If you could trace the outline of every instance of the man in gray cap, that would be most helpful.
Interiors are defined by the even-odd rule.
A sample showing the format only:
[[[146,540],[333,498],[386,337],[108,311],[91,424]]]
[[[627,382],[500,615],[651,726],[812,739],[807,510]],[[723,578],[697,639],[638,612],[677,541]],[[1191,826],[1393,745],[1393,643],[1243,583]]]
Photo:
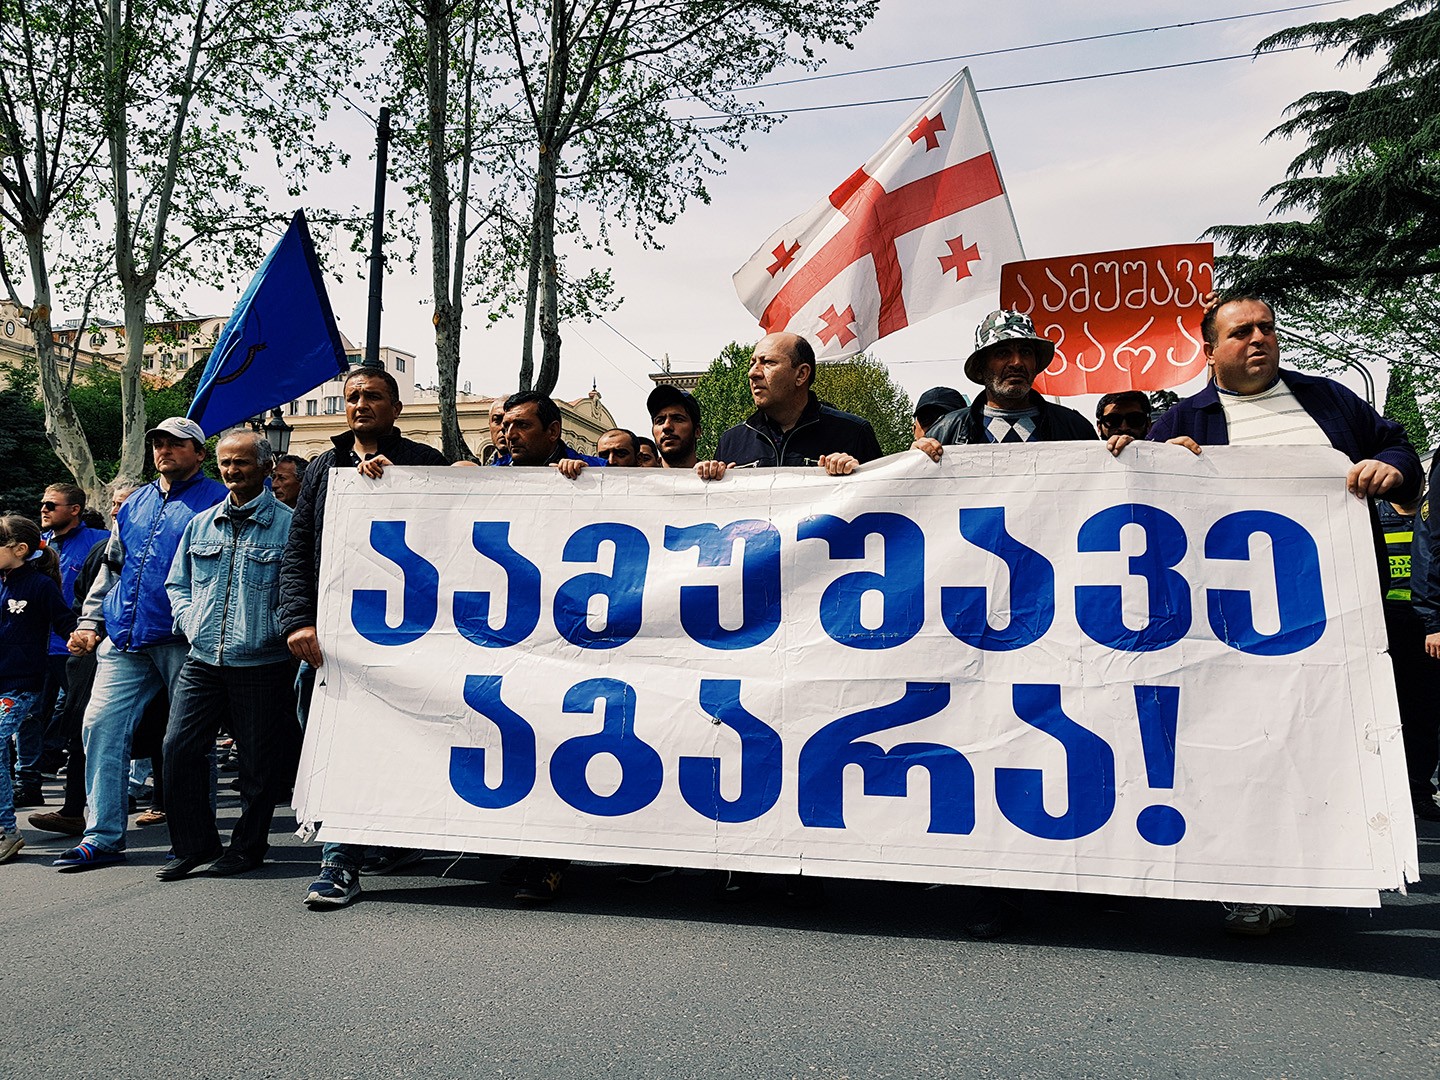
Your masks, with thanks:
[[[1086,418],[1074,410],[1048,402],[1031,388],[1034,380],[1053,360],[1055,348],[1051,341],[1038,335],[1030,318],[1020,312],[1001,310],[990,313],[976,330],[976,347],[965,362],[964,371],[968,379],[986,388],[968,408],[949,413],[911,445],[939,462],[944,444],[1015,443],[1096,439],[1096,432]]]
[[[68,649],[74,656],[96,651],[98,667],[83,724],[88,820],[82,840],[53,863],[63,870],[86,870],[125,861],[128,771],[133,733],[148,703],[173,684],[188,652],[187,642],[176,633],[165,581],[186,526],[195,515],[216,505],[229,495],[225,485],[204,475],[205,433],[193,420],[174,416],[146,432],[159,478],[135,492],[120,508],[101,569],[86,598]]]

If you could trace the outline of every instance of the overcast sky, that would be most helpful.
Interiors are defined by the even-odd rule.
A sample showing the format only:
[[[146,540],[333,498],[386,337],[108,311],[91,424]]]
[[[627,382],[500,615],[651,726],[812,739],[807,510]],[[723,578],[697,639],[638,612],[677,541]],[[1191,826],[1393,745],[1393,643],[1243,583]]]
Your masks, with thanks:
[[[1298,146],[1263,140],[1289,103],[1310,90],[1360,86],[1370,71],[1337,68],[1338,53],[1301,52],[1035,88],[986,91],[1015,84],[1248,53],[1261,38],[1284,26],[1381,10],[1385,3],[1354,0],[1309,10],[767,89],[756,94],[771,109],[904,97],[925,98],[968,62],[1028,257],[1035,258],[1194,240],[1211,224],[1262,221],[1261,195],[1280,178]],[[653,357],[668,354],[675,370],[703,369],[730,340],[753,341],[758,329],[735,295],[730,277],[774,229],[827,194],[877,149],[914,107],[899,103],[795,114],[730,158],[725,175],[711,179],[711,205],[693,204],[677,224],[660,233],[661,251],[622,241],[610,266],[624,304],[603,323],[565,324],[558,397],[579,398],[596,383],[619,423],[642,427]],[[1300,0],[1226,0],[1220,5],[1183,0],[1059,4],[1037,0],[882,0],[878,16],[847,51],[833,50],[823,74],[1290,7]],[[993,298],[926,321],[880,341],[872,349],[913,397],[931,385],[948,384],[972,394],[960,369],[979,319],[995,304]],[[382,342],[417,354],[420,382],[435,376],[426,265],[416,275],[398,267],[387,277]],[[512,322],[486,329],[486,311],[468,310],[460,377],[482,395],[515,389],[520,331]],[[340,128],[358,159],[345,176],[326,180],[314,203],[367,203],[373,182],[365,123],[357,119]],[[343,331],[357,343],[364,336],[367,291],[363,282],[331,280],[331,297]],[[224,311],[233,296],[208,305]],[[391,205],[404,194],[392,183]]]

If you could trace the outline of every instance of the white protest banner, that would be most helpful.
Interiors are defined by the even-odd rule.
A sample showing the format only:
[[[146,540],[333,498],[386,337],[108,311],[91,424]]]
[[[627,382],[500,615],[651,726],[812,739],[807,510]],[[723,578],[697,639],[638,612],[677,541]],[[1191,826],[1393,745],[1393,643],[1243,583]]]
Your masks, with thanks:
[[[1343,490],[1344,458],[1326,449],[1135,446],[1114,460],[1099,443],[949,448],[939,466],[917,452],[886,458],[841,479],[812,470],[736,471],[709,485],[688,472],[588,469],[573,483],[550,469],[390,469],[379,482],[335,471],[325,513],[319,636],[326,655],[310,716],[295,807],[327,840],[669,865],[1275,903],[1378,905],[1378,893],[1416,879],[1416,844],[1366,508]]]

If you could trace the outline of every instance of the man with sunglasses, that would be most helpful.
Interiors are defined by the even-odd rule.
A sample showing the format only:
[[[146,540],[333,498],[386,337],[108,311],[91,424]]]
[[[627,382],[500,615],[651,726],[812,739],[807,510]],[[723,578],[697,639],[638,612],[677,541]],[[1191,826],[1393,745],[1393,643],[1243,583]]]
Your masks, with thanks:
[[[43,772],[57,767],[64,740],[58,727],[50,722],[65,676],[65,669],[69,654],[66,640],[52,632],[41,696],[36,709],[22,721],[16,735],[16,772],[15,803],[16,807],[37,807],[45,805],[41,783]],[[87,502],[84,491],[74,484],[58,483],[47,486],[40,504],[40,521],[44,542],[59,555],[63,592],[67,603],[73,603],[74,583],[85,558],[97,542],[108,539],[107,531],[88,527],[80,521]]]
[[[1101,438],[1107,440],[1112,436],[1126,434],[1137,440],[1146,438],[1151,426],[1151,408],[1147,395],[1136,389],[1105,394],[1100,398],[1096,408],[1097,429]]]

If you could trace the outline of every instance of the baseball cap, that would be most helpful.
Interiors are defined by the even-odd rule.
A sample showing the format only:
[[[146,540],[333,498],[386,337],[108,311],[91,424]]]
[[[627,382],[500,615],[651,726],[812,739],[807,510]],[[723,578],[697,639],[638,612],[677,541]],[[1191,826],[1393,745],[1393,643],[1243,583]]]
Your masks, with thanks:
[[[148,440],[156,434],[161,432],[174,438],[195,440],[202,448],[206,440],[206,436],[202,428],[194,421],[188,418],[176,416],[162,421],[154,427],[146,431],[145,438]]]
[[[963,394],[950,387],[939,386],[930,389],[921,394],[915,405],[913,415],[927,429],[932,421],[950,412],[967,407],[969,403]]]
[[[685,408],[696,428],[701,427],[701,417],[698,403],[692,394],[673,385],[658,385],[647,397],[647,411],[652,418],[664,407],[675,404],[680,404]]]

